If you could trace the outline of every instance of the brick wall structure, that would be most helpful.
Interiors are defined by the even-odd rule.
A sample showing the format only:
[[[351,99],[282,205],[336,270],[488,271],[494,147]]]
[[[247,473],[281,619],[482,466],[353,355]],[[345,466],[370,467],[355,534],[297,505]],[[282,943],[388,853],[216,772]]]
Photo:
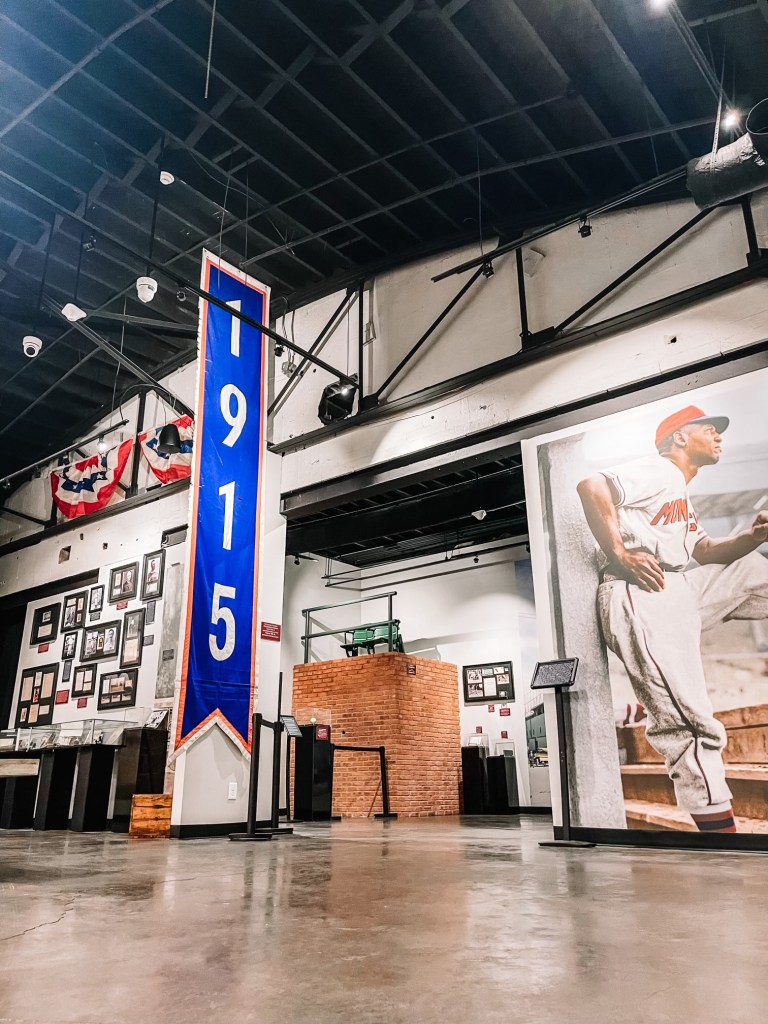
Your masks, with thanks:
[[[455,665],[392,652],[295,666],[293,674],[293,709],[313,707],[331,710],[332,741],[337,745],[386,746],[391,811],[402,817],[458,814],[461,779],[461,761],[458,692],[458,671]],[[336,752],[334,770],[333,813],[351,817],[369,817],[382,810],[378,753]],[[415,675],[408,672],[408,666],[415,666]]]

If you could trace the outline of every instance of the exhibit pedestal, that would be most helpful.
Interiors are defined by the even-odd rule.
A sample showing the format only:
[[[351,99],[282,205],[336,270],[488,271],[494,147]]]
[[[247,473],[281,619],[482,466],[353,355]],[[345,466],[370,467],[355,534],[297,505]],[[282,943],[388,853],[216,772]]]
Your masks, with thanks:
[[[103,831],[107,825],[112,775],[116,748],[100,745],[80,747],[77,765],[77,773],[74,802],[70,827],[74,831]]]
[[[54,748],[43,752],[41,757],[39,783],[33,826],[36,830],[62,830],[67,829],[77,762],[78,752],[75,748]]]

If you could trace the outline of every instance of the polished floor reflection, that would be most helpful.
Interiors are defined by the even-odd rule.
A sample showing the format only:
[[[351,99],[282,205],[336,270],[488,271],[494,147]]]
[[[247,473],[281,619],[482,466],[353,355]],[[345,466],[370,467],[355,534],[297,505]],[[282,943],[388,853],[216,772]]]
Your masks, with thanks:
[[[546,819],[443,819],[386,823],[358,822],[298,827],[296,836],[265,844],[236,844],[224,840],[140,841],[109,834],[0,832],[0,1022],[95,1024],[110,1022],[203,1022],[235,1020],[263,1024],[453,1022],[591,1024],[742,1024],[764,1020],[768,988],[768,860],[761,855],[642,851],[606,848],[582,851],[539,849],[537,842],[552,832]]]

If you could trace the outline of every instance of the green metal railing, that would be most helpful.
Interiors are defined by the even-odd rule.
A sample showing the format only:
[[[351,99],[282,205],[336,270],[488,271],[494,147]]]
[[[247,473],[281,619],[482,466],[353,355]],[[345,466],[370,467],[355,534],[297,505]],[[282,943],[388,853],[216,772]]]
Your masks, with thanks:
[[[304,633],[301,638],[304,651],[304,664],[309,663],[311,640],[326,636],[335,636],[355,630],[384,626],[388,626],[388,651],[392,653],[394,637],[393,599],[397,592],[388,593],[363,597],[349,601],[303,609],[302,613],[305,622]],[[387,599],[387,618],[378,622],[361,624],[357,623],[329,630],[323,630],[312,632],[310,628],[310,620],[313,613],[349,606],[382,599]]]

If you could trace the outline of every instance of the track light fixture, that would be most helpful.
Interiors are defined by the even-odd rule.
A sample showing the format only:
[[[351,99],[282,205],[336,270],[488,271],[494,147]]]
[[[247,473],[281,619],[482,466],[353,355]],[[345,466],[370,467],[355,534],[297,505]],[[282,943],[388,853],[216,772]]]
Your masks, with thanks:
[[[488,279],[494,276],[494,270],[492,262],[488,261],[487,263],[483,264],[482,271],[483,276]]]
[[[578,231],[582,238],[587,238],[591,236],[593,230],[589,218],[583,215],[580,219]]]
[[[337,381],[326,386],[322,393],[318,409],[318,416],[322,423],[329,424],[344,419],[351,414],[355,396],[355,389],[353,385],[347,382]]]

